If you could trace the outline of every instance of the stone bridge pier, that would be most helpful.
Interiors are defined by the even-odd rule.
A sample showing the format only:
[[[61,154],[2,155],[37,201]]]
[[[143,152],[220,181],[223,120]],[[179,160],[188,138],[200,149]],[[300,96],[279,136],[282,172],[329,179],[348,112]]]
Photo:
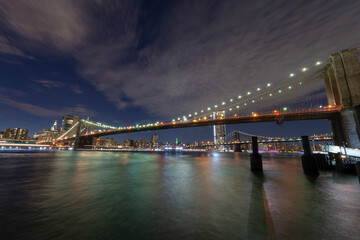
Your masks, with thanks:
[[[330,62],[325,67],[323,74],[328,102],[329,105],[342,105],[342,110],[338,116],[330,120],[334,136],[334,143],[337,145],[345,145],[352,148],[360,148],[360,70],[359,53],[358,49],[354,48],[352,49],[348,49],[335,53],[330,56]]]

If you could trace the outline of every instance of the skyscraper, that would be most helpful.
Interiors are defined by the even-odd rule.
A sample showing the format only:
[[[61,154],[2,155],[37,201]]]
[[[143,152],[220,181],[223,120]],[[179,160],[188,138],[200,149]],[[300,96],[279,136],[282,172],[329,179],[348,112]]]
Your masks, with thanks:
[[[79,121],[79,116],[75,115],[65,115],[67,116],[63,116],[61,129],[62,131],[65,130],[65,131],[68,130],[75,124]]]
[[[15,128],[7,128],[4,134],[4,138],[20,140],[24,140],[27,139],[28,135],[28,131],[27,129]]]
[[[225,125],[214,125],[214,144],[216,145],[225,143],[225,136],[226,132]],[[224,117],[225,115],[225,111],[221,110],[219,111],[217,111],[213,112],[213,119],[219,119]]]
[[[56,119],[52,127],[51,128],[52,131],[57,130],[57,121]]]
[[[153,134],[151,138],[151,143],[152,147],[158,147],[158,134]]]

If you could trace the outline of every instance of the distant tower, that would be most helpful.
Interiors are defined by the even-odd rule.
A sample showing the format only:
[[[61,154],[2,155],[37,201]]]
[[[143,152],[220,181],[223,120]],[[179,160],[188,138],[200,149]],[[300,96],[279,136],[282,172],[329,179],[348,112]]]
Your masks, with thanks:
[[[75,124],[79,121],[79,116],[73,115],[65,115],[67,116],[63,116],[62,125],[61,130],[68,130]]]
[[[56,119],[52,127],[51,128],[52,131],[57,130],[57,121]]]
[[[226,132],[225,125],[214,125],[214,144],[217,145],[225,143],[225,138]],[[217,112],[213,112],[213,119],[219,119],[224,117],[225,115],[225,111],[215,111]]]
[[[157,147],[158,145],[158,134],[153,134],[151,138],[151,141],[152,147]]]

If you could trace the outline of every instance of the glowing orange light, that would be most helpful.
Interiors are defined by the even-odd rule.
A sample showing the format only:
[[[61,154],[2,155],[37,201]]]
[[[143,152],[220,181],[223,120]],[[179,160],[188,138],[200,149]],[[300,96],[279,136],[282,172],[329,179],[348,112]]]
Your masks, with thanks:
[[[255,113],[251,116],[256,117],[259,115],[256,113]]]
[[[277,113],[277,110],[274,110],[274,113]]]

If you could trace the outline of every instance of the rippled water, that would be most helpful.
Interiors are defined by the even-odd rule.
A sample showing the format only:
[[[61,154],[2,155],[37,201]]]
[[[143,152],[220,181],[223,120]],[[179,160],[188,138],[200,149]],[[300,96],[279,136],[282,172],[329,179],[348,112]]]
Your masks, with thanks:
[[[250,173],[248,155],[241,153],[117,153],[95,152],[69,152],[21,154],[0,154],[0,239],[212,239],[360,239],[360,187],[356,176],[344,175],[332,172],[324,172],[316,179],[307,178],[302,172],[299,155],[264,155],[264,175]]]

